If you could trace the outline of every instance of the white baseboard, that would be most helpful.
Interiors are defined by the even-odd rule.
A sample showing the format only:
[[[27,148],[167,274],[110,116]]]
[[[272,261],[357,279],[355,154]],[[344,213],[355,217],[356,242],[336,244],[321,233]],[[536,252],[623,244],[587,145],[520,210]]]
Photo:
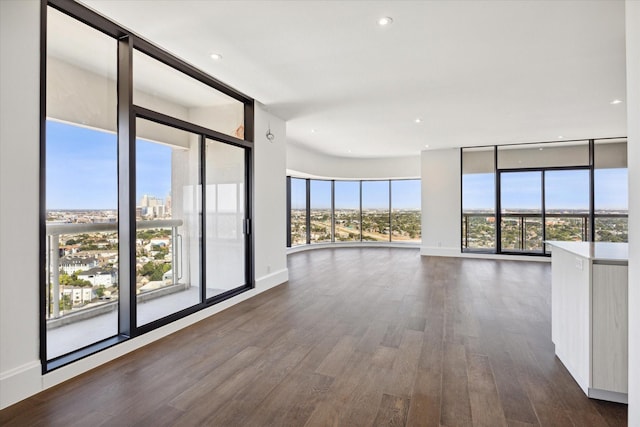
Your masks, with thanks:
[[[420,254],[423,256],[431,256],[452,257],[460,257],[462,254],[459,248],[442,247],[438,247],[420,246]]]
[[[10,370],[0,373],[0,409],[3,409],[41,391],[42,387],[42,383],[41,364],[39,360],[31,362]]]
[[[619,403],[628,404],[628,393],[623,393],[610,391],[590,388],[588,390],[588,396],[591,398],[601,400],[609,401]]]
[[[423,256],[433,256],[448,257],[469,258],[499,260],[512,260],[521,261],[544,262],[551,263],[551,257],[539,256],[517,255],[494,254],[488,253],[477,253],[461,252],[459,248],[429,247],[422,246],[420,253]]]
[[[261,291],[265,291],[273,287],[288,281],[288,268],[282,269],[256,279],[256,289],[259,289]]]

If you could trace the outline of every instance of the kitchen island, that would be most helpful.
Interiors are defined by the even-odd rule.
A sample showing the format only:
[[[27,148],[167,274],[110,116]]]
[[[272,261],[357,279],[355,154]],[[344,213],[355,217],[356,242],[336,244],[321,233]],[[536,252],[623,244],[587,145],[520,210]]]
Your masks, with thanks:
[[[555,345],[555,353],[588,397],[627,404],[628,356],[628,243],[546,241],[552,247],[552,340]]]

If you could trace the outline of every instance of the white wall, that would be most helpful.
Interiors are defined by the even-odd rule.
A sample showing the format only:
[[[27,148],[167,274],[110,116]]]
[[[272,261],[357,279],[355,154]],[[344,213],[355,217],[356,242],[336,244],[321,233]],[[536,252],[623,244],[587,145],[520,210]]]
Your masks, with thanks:
[[[640,253],[640,1],[626,0],[626,38],[627,60],[627,94],[626,98],[627,108],[629,183],[629,319],[629,393],[628,426],[640,426],[640,308]]]
[[[258,282],[267,286],[274,281],[280,283],[288,279],[288,272],[286,262],[286,176],[285,172],[286,164],[286,127],[284,121],[266,112],[262,106],[256,102],[255,113],[255,151],[256,161],[254,166],[255,174],[255,186],[254,190],[255,216],[254,230],[255,234],[255,276],[261,278]],[[276,138],[270,143],[265,136],[269,125]]]
[[[24,398],[89,370],[209,316],[288,280],[285,249],[285,126],[282,120],[269,116],[258,106],[256,113],[255,181],[254,218],[256,282],[255,289],[175,322],[44,375],[39,360],[39,240],[38,235],[39,213],[39,28],[40,0],[23,0],[19,1],[0,1],[0,144],[0,408],[6,407]],[[268,119],[274,133],[282,136],[272,144],[260,139],[266,132]]]
[[[355,158],[331,156],[303,148],[297,145],[289,144],[286,149],[287,163],[287,172],[293,176],[317,178],[354,179],[369,179],[416,178],[420,177],[420,155],[404,157],[382,158]]]
[[[0,1],[0,111],[0,408],[40,390],[39,342],[38,239],[39,185],[39,21],[40,2],[36,0],[20,1]]]
[[[460,196],[460,154],[458,149],[423,150],[421,158],[422,196],[422,238],[421,255],[460,256],[461,233],[460,220],[461,205]]]

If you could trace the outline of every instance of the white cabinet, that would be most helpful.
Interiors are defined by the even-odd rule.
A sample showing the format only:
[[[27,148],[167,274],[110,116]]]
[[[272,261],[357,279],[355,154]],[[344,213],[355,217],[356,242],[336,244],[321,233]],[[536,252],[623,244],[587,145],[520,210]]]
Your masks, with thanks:
[[[626,252],[628,246],[622,243],[548,242],[553,248],[552,253],[552,337],[557,355],[588,397],[627,403],[628,357],[628,272]]]

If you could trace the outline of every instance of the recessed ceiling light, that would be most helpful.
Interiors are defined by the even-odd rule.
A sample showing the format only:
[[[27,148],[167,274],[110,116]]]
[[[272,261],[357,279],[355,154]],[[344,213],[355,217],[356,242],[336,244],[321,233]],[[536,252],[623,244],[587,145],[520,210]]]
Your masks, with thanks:
[[[420,123],[422,122],[421,118],[417,118],[413,121],[416,123]]]
[[[378,24],[381,26],[387,26],[393,23],[393,19],[390,17],[383,17],[378,20]]]
[[[216,60],[216,61],[222,59],[222,55],[218,53],[213,53],[210,55],[211,59]]]
[[[428,148],[429,148],[429,145],[427,144],[423,147]]]
[[[539,151],[543,151],[543,148],[541,147],[540,146]]]
[[[316,129],[311,129],[310,133],[311,132],[312,133],[316,133]]]
[[[561,135],[557,137],[557,139],[561,139],[565,138]]]
[[[614,105],[622,103],[623,101],[619,99],[614,99],[614,100],[609,103],[613,105]]]
[[[352,153],[352,150],[348,150],[348,153]]]

